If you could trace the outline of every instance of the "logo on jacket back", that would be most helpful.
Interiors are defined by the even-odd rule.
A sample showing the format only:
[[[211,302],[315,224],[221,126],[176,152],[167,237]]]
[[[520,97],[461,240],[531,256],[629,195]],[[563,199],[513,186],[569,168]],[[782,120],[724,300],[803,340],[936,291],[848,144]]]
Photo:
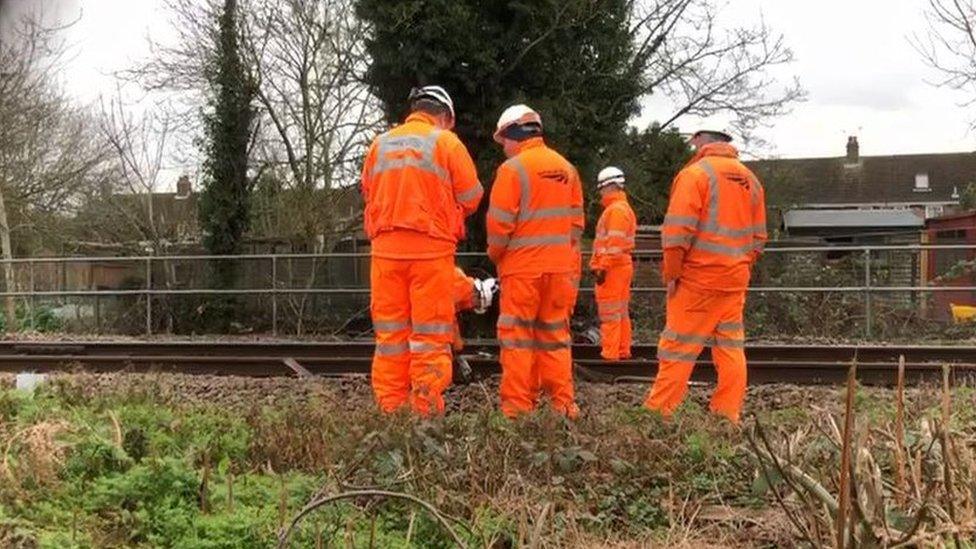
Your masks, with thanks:
[[[569,183],[568,182],[569,177],[567,172],[563,170],[549,170],[545,171],[539,172],[539,174],[542,178],[554,181],[563,184]]]
[[[751,184],[748,178],[741,173],[733,172],[727,172],[722,175],[727,179],[739,185],[746,190],[750,190]]]

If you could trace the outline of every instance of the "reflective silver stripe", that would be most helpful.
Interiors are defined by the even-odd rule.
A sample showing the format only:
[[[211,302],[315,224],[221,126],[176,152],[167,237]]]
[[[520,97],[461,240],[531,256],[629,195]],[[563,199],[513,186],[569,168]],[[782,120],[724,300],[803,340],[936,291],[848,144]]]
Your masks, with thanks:
[[[700,240],[696,240],[691,247],[697,249],[711,253],[733,257],[739,257],[747,255],[757,249],[757,245],[753,243],[741,246],[729,246]]]
[[[502,209],[495,206],[489,207],[488,215],[497,219],[502,222],[513,223],[516,219],[516,214]]]
[[[470,189],[459,194],[455,195],[455,200],[462,203],[467,202],[476,198],[483,193],[483,188],[480,182],[477,182],[475,186]]]
[[[525,236],[512,238],[508,244],[508,249],[517,249],[525,247],[541,245],[550,245],[569,244],[571,240],[569,235],[540,235],[536,236]]]
[[[573,226],[571,229],[571,236],[573,240],[577,240],[577,241],[582,237],[583,233],[583,229],[582,229],[577,226]]]
[[[667,339],[681,343],[699,345],[704,345],[709,344],[713,339],[709,336],[703,336],[695,334],[691,334],[679,333],[667,328],[661,332],[661,338]]]
[[[688,353],[674,352],[658,348],[657,353],[657,358],[663,360],[671,360],[685,362],[696,362],[698,354]]]
[[[707,214],[704,225],[701,229],[709,231],[713,228],[717,228],[718,213],[719,207],[719,188],[717,175],[712,165],[706,159],[702,159],[698,164],[705,172],[709,180],[709,201]]]
[[[409,345],[405,342],[400,343],[381,343],[376,345],[374,353],[377,356],[393,356],[405,353],[409,351]]]
[[[434,162],[434,150],[441,131],[436,130],[425,136],[411,135],[397,136],[383,135],[378,138],[378,155],[379,159],[373,171],[373,176],[391,169],[400,169],[406,167],[412,167],[436,174],[441,180],[449,180],[449,172]],[[390,158],[389,154],[412,152],[420,154],[420,158],[409,156]]]
[[[508,246],[510,241],[509,237],[505,236],[489,235],[487,241],[489,245],[504,247]]]
[[[374,331],[392,332],[406,329],[410,327],[409,321],[374,321],[373,324]]]
[[[377,175],[385,171],[410,167],[432,173],[442,180],[446,180],[448,176],[448,172],[439,166],[425,159],[421,159],[410,157],[385,159],[377,163],[372,174]]]
[[[737,322],[722,322],[717,325],[716,329],[723,331],[743,331],[744,327],[743,323]]]
[[[714,347],[733,348],[744,348],[744,341],[736,338],[728,338],[679,333],[673,331],[669,329],[665,329],[661,334],[662,338],[686,344],[701,345],[706,345]]]
[[[522,219],[528,209],[531,191],[529,176],[525,168],[518,156],[512,158],[508,161],[516,171],[519,179],[520,189],[520,194],[519,213],[516,219],[517,221]]]
[[[666,248],[669,247],[678,247],[692,244],[694,240],[693,234],[684,234],[682,235],[665,235],[662,239],[662,247]]]
[[[620,254],[624,253],[624,249],[617,247],[602,247],[595,250],[600,253],[609,255],[614,254]]]
[[[571,348],[571,341],[553,342],[545,342],[533,340],[519,339],[501,339],[499,342],[501,347],[507,349],[549,350],[557,350]]]
[[[624,319],[625,315],[624,313],[612,313],[610,314],[602,314],[598,316],[601,321],[619,321]]]
[[[704,227],[701,231],[716,235],[733,238],[740,238],[755,235],[755,227],[748,227],[740,229],[733,229],[722,226],[717,225]]]
[[[409,341],[409,351],[413,353],[433,352],[444,351],[450,352],[451,347],[449,343],[433,343]]]
[[[618,237],[633,240],[634,236],[628,234],[627,232],[618,230],[609,230],[603,235],[609,237]]]
[[[552,351],[564,349],[567,349],[571,347],[571,341],[565,341],[553,342],[549,342],[535,341],[535,349],[545,351]]]
[[[453,324],[437,323],[422,323],[413,325],[412,333],[421,334],[427,335],[453,333],[454,329]]]
[[[696,228],[700,218],[693,216],[681,215],[667,214],[664,219],[663,226],[678,226]]]
[[[500,339],[499,342],[501,348],[514,349],[533,349],[535,345],[535,341],[531,340],[517,339]]]
[[[524,210],[520,211],[519,218],[520,221],[526,221],[542,219],[546,219],[564,217],[575,217],[583,214],[582,208],[568,207],[554,207],[552,208],[543,208],[532,210]]]
[[[551,331],[567,328],[567,321],[548,322],[537,320],[529,320],[512,315],[504,314],[499,316],[497,325],[500,327],[518,327],[542,330]]]
[[[759,197],[760,191],[763,187],[758,179],[752,172],[748,172],[748,176],[752,184],[751,191],[751,198],[753,203],[756,204],[759,202]]]
[[[739,339],[725,338],[716,337],[710,345],[713,347],[728,348],[744,348],[744,341]]]

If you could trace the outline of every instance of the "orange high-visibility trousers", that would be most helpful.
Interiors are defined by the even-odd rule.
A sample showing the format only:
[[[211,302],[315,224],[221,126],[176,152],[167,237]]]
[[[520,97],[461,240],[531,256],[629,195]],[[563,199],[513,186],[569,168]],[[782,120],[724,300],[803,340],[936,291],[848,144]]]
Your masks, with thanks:
[[[408,403],[415,412],[422,415],[444,412],[443,391],[451,384],[451,346],[454,330],[454,303],[444,290],[451,287],[454,267],[452,257],[402,260],[378,258],[374,256],[371,263],[371,310],[376,341],[371,378],[375,397],[383,412],[392,412]]]
[[[661,335],[658,346],[659,372],[645,401],[646,408],[657,411],[669,417],[683,400],[696,359],[706,344],[711,346],[713,359],[718,375],[718,383],[710,404],[711,411],[738,424],[747,386],[747,371],[744,349],[743,309],[745,302],[745,292],[722,292],[697,289],[678,281],[674,294],[667,299],[666,327]]]
[[[502,412],[510,418],[535,410],[540,391],[547,393],[555,410],[571,418],[578,416],[578,409],[575,402],[572,374],[571,341],[569,321],[575,297],[571,273],[549,273],[534,275],[515,275],[503,277],[498,328],[502,374],[500,391]]]
[[[633,277],[633,264],[624,264],[607,268],[604,283],[595,286],[595,295],[600,323],[601,342],[602,348],[601,355],[604,359],[611,360],[627,359],[631,357],[632,329],[629,313],[629,305],[631,294],[631,281]]]

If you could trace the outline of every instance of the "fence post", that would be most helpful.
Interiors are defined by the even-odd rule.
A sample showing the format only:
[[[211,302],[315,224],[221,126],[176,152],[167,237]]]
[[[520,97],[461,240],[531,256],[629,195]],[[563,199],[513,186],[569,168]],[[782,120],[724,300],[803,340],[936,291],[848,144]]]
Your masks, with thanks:
[[[272,282],[272,330],[273,336],[277,336],[278,332],[277,327],[278,319],[278,315],[277,311],[278,307],[277,298],[277,256],[272,254],[272,276],[271,280]]]
[[[865,277],[865,335],[866,339],[870,339],[872,335],[872,302],[871,289],[872,285],[871,280],[871,251],[869,247],[864,250],[864,259],[865,265],[864,269]]]
[[[151,258],[147,257],[145,262],[146,274],[145,272],[146,282],[146,335],[148,336],[152,335],[152,273]]]
[[[32,260],[28,262],[29,268],[29,275],[30,295],[29,299],[30,315],[30,327],[32,331],[36,329],[36,324],[35,317],[36,313],[35,288],[35,270],[34,263]]]

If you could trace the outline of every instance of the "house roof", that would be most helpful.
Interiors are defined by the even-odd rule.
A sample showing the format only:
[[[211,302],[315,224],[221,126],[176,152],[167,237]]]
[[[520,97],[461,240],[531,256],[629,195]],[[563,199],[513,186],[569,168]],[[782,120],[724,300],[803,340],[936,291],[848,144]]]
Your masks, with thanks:
[[[873,229],[888,228],[921,228],[924,224],[924,220],[910,210],[900,209],[856,210],[848,209],[829,209],[801,210],[788,210],[783,217],[784,224],[787,230],[806,228],[869,228]]]
[[[968,183],[976,181],[976,153],[948,153],[881,156],[862,156],[853,164],[845,157],[768,160],[754,161],[745,163],[766,183],[767,188],[780,182],[793,188],[789,189],[794,203],[808,205],[906,204],[957,203],[959,195]],[[928,191],[915,190],[916,177],[920,174],[927,174]]]

